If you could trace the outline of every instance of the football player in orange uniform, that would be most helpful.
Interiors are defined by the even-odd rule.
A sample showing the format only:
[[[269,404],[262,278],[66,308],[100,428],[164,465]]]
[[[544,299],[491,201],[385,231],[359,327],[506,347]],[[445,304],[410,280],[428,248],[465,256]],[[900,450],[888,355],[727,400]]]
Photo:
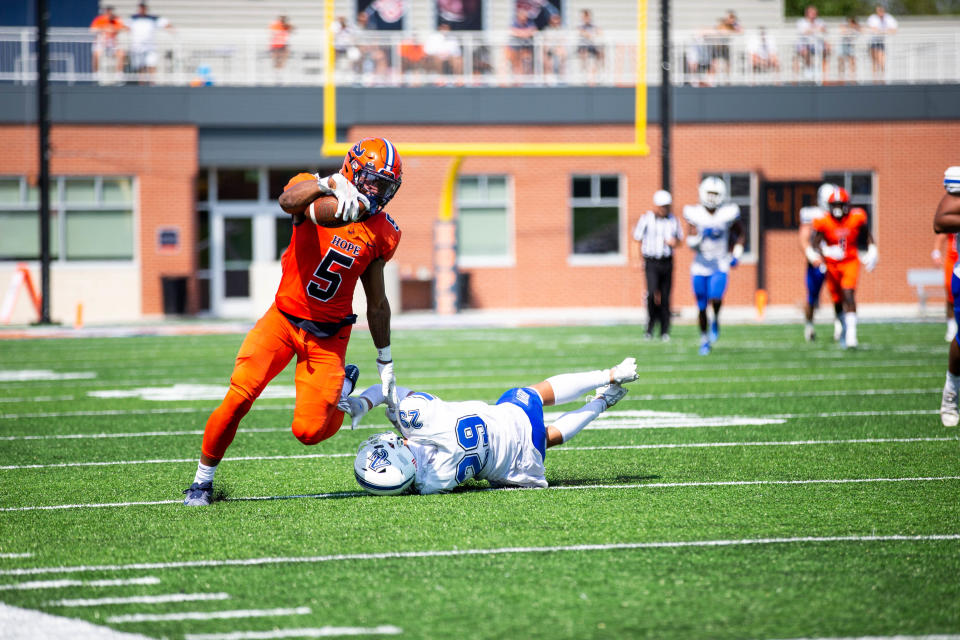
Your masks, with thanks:
[[[931,257],[934,263],[943,269],[946,298],[946,306],[947,328],[944,341],[950,342],[957,334],[958,326],[953,314],[954,300],[952,290],[952,276],[954,267],[958,259],[955,234],[937,234],[934,248],[931,253]]]
[[[393,145],[384,138],[366,138],[357,143],[347,154],[340,172],[327,177],[302,172],[290,180],[278,201],[283,210],[292,215],[293,231],[291,241],[281,258],[282,274],[274,303],[247,335],[238,352],[229,390],[220,406],[212,412],[206,424],[197,473],[186,493],[185,506],[203,506],[211,504],[215,469],[233,440],[239,423],[266,385],[296,356],[296,400],[291,431],[306,445],[316,444],[338,432],[345,414],[337,408],[343,391],[349,396],[359,371],[352,365],[345,366],[345,353],[356,315],[351,312],[356,281],[362,282],[367,300],[367,319],[375,347],[383,391],[389,405],[396,406],[396,385],[390,348],[390,309],[384,286],[384,264],[393,257],[401,236],[398,225],[383,209],[401,185],[402,162]],[[322,195],[336,195],[338,203],[337,216],[346,224],[333,228],[318,225],[311,203]],[[361,218],[360,202],[370,215]]]
[[[939,234],[951,233],[960,234],[960,166],[953,166],[946,170],[944,176],[944,185],[946,192],[939,203],[934,220],[934,231]],[[948,361],[948,369],[944,386],[940,411],[941,421],[944,426],[953,427],[960,423],[960,410],[958,410],[958,388],[960,388],[960,335],[956,335],[950,342]],[[954,302],[954,317],[960,319],[960,267],[957,263],[952,274],[952,290]]]
[[[866,212],[860,207],[850,208],[850,196],[844,188],[836,187],[827,199],[830,215],[815,219],[812,223],[814,234],[810,245],[805,252],[811,263],[822,259],[827,268],[826,283],[834,305],[841,302],[844,314],[842,345],[846,348],[854,348],[858,346],[855,292],[861,260],[867,270],[872,272],[877,262],[877,249],[867,226],[868,221]],[[865,232],[869,249],[860,257],[857,247],[857,241],[861,232]]]

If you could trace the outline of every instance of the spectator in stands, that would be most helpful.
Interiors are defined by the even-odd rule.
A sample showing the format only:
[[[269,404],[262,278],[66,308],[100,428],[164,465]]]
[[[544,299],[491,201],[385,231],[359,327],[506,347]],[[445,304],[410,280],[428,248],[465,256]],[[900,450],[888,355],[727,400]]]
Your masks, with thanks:
[[[343,69],[350,68],[355,71],[360,71],[357,68],[360,57],[360,52],[354,43],[354,31],[345,16],[338,16],[331,25],[331,32],[333,37],[336,60],[336,64],[339,69]]]
[[[600,30],[592,21],[592,15],[590,9],[582,9],[581,14],[581,22],[578,28],[578,44],[577,51],[581,66],[581,71],[587,78],[587,82],[592,85],[595,81],[596,73],[603,64],[604,54],[599,42]]]
[[[798,39],[796,53],[796,64],[802,64],[803,68],[808,71],[812,70],[818,56],[821,60],[823,74],[825,75],[828,67],[830,48],[826,40],[826,26],[823,20],[819,18],[817,8],[813,5],[808,5],[805,10],[804,16],[797,21]]]
[[[205,65],[199,65],[194,76],[189,83],[191,87],[213,86],[214,82],[211,66]]]
[[[775,40],[766,30],[764,26],[760,26],[757,33],[748,38],[747,45],[747,52],[749,57],[751,70],[755,73],[780,72],[780,65]]]
[[[365,81],[369,83],[372,75],[381,80],[386,78],[389,65],[388,47],[366,44],[359,47],[360,73],[365,76]],[[358,30],[363,31],[377,30],[369,21],[369,14],[365,11],[361,11],[357,17]],[[362,34],[358,34],[360,40],[364,39]]]
[[[838,71],[841,81],[847,80],[848,75],[850,80],[856,81],[856,42],[861,32],[861,28],[856,17],[851,15],[846,18],[846,21],[841,28],[841,37],[840,52],[838,58]]]
[[[156,47],[156,32],[161,29],[171,29],[172,27],[166,18],[150,14],[146,2],[141,2],[138,6],[138,12],[131,17],[130,24],[130,61],[131,71],[141,75],[141,83],[153,83],[158,60],[158,55]]]
[[[557,8],[548,0],[515,0],[515,6],[516,10],[525,12],[529,20],[537,30],[541,30],[547,26],[552,16],[559,15]]]
[[[404,0],[373,0],[362,13],[366,14],[365,28],[376,30],[403,30],[403,18],[406,12],[406,8]]]
[[[116,14],[113,6],[106,6],[101,14],[95,17],[89,29],[97,35],[93,50],[93,70],[96,74],[100,70],[101,58],[114,58],[116,72],[122,73],[124,62],[123,51],[117,47],[117,37],[119,32],[129,29]]]
[[[515,16],[509,33],[510,37],[507,52],[512,71],[515,76],[532,74],[533,46],[533,40],[537,30],[535,24],[530,20],[528,12],[518,6],[515,12]]]
[[[483,25],[481,0],[436,0],[436,7],[438,24],[448,24],[452,30],[482,30]]]
[[[885,71],[885,55],[886,36],[894,34],[898,28],[898,24],[895,18],[887,13],[883,5],[877,4],[874,12],[867,20],[867,27],[872,34],[869,45],[869,49],[873,68],[874,80],[881,79]]]
[[[269,25],[270,35],[270,53],[273,60],[273,67],[278,70],[284,67],[289,56],[289,41],[290,35],[294,29],[285,15],[281,15]]]
[[[547,26],[542,32],[542,42],[544,50],[543,62],[544,66],[544,72],[550,83],[556,84],[564,74],[567,57],[568,36],[562,25],[562,17],[558,14],[552,14]]]
[[[729,73],[730,63],[731,35],[744,32],[734,11],[730,10],[725,16],[718,21],[716,28],[711,37],[711,73]]]
[[[458,40],[451,32],[451,28],[448,23],[442,22],[435,32],[431,33],[424,41],[423,49],[426,56],[426,69],[430,73],[449,75],[458,75],[462,73],[462,58],[461,47]]]

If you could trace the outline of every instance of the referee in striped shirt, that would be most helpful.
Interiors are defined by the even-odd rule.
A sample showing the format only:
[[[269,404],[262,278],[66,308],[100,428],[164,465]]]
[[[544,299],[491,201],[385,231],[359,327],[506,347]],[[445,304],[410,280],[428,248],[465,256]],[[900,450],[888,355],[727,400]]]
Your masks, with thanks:
[[[671,194],[664,190],[659,190],[654,193],[653,200],[654,207],[652,211],[647,211],[639,220],[633,232],[633,239],[640,243],[644,259],[647,289],[648,323],[644,338],[652,340],[655,323],[660,321],[660,338],[665,342],[670,341],[670,296],[672,285],[673,261],[673,251],[684,238],[680,223],[670,211],[672,200]]]

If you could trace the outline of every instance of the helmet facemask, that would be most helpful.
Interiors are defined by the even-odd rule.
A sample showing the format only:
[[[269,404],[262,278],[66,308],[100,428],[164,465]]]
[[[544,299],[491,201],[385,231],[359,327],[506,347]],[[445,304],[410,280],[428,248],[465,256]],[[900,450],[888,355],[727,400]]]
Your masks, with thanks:
[[[837,202],[829,203],[830,212],[832,216],[836,219],[841,219],[846,216],[849,212],[849,205],[846,203]]]
[[[385,206],[395,195],[401,184],[400,180],[379,172],[369,167],[363,167],[355,172],[354,183],[360,193],[367,197],[370,202],[370,212],[374,213]]]

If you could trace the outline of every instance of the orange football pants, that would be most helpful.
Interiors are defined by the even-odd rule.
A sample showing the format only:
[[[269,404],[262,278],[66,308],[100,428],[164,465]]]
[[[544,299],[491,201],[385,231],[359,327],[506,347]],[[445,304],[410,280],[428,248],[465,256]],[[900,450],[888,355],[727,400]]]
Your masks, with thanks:
[[[860,263],[857,256],[839,261],[835,261],[829,260],[825,261],[827,270],[826,277],[826,282],[831,299],[834,304],[838,303],[842,301],[842,290],[848,289],[855,290],[858,282]]]
[[[217,460],[221,459],[234,438],[239,423],[269,382],[284,369],[293,357],[297,357],[295,376],[296,398],[292,430],[297,439],[308,445],[315,444],[335,434],[342,425],[344,414],[337,407],[344,379],[345,355],[352,327],[347,325],[331,338],[319,338],[291,324],[274,303],[247,335],[239,350],[227,394],[219,407],[210,415],[205,428],[202,446],[202,454]]]

